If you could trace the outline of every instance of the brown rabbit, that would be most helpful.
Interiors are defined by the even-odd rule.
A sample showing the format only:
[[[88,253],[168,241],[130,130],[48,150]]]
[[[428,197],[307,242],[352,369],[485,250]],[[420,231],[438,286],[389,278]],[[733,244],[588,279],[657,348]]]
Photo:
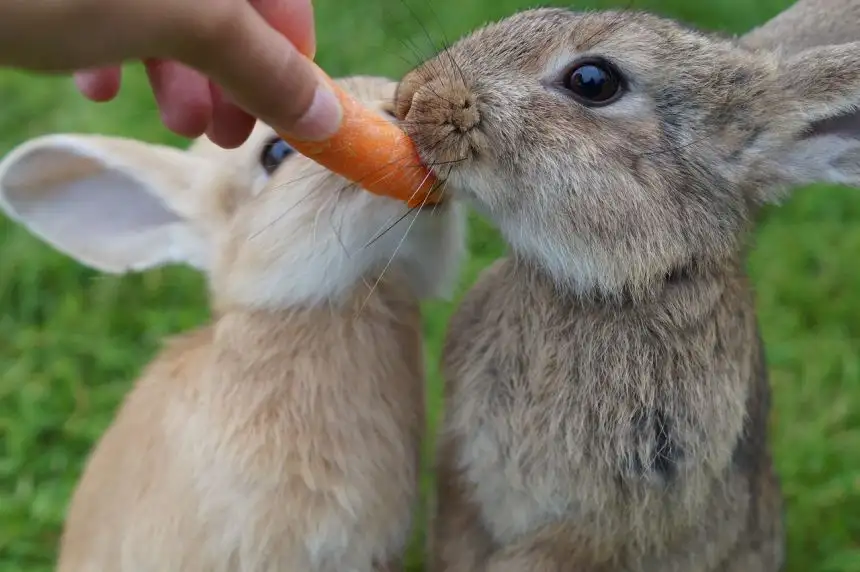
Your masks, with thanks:
[[[776,572],[785,564],[782,501],[767,442],[769,389],[751,289],[744,271],[744,255],[758,208],[796,186],[816,181],[860,185],[860,133],[854,112],[860,104],[860,43],[774,52],[688,29],[658,16],[632,12],[577,12],[548,8],[522,12],[474,32],[403,78],[397,96],[397,110],[427,163],[454,165],[441,171],[452,194],[474,205],[500,228],[512,252],[484,273],[451,321],[442,359],[447,395],[439,443],[436,504],[430,544],[431,570],[441,572]]]
[[[248,143],[230,152],[201,140],[188,152],[122,139],[76,135],[47,136],[25,143],[0,163],[0,200],[8,213],[54,247],[101,271],[124,272],[177,262],[190,264],[208,273],[214,303],[212,323],[173,341],[144,371],[90,458],[70,506],[59,558],[60,572],[362,572],[399,570],[417,495],[420,441],[424,428],[424,375],[418,297],[442,294],[454,277],[463,244],[464,221],[457,204],[449,203],[411,215],[393,225],[407,210],[401,203],[360,191],[290,150],[267,126],[259,125]],[[369,105],[388,115],[396,83],[384,79],[356,78],[342,84]]]

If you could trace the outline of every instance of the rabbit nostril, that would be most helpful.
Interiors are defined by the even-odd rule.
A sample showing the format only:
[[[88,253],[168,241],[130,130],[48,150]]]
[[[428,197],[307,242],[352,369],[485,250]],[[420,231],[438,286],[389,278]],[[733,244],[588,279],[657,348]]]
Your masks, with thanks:
[[[481,118],[473,96],[470,95],[465,97],[461,100],[459,105],[452,105],[450,116],[450,121],[453,126],[461,132],[466,132],[472,129],[480,123]]]

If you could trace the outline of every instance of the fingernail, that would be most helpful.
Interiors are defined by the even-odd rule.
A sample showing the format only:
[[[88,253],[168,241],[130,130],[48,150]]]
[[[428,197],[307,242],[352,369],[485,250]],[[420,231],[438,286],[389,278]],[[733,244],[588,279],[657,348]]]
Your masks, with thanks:
[[[296,136],[306,140],[319,141],[327,139],[334,135],[340,127],[343,113],[340,103],[335,95],[320,84],[316,89],[311,105],[303,117],[296,123],[291,131]]]
[[[309,31],[309,36],[307,40],[307,45],[303,46],[300,52],[306,57],[311,60],[314,60],[316,52],[316,37],[315,30],[313,29]]]

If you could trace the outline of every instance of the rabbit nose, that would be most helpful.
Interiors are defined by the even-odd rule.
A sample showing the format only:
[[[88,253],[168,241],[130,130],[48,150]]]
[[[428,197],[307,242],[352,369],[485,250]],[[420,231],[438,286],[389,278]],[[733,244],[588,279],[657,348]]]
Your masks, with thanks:
[[[449,125],[461,133],[466,133],[478,125],[481,120],[477,98],[463,85],[453,85],[440,81],[424,81],[415,74],[409,74],[400,82],[395,97],[395,115],[399,121],[407,121],[408,118],[421,124]]]
[[[480,121],[480,116],[474,96],[470,94],[460,98],[458,101],[452,101],[450,107],[450,115],[449,122],[457,129],[461,132],[467,132],[476,126]]]

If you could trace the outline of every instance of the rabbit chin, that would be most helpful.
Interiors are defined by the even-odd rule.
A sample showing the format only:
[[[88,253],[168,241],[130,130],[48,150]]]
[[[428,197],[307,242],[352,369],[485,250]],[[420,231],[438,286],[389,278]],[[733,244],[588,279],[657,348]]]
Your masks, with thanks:
[[[667,245],[663,248],[647,251],[643,254],[607,247],[603,242],[576,231],[571,224],[553,210],[548,211],[540,208],[540,195],[529,188],[519,191],[511,191],[509,181],[505,181],[483,164],[462,166],[446,180],[446,193],[468,205],[494,224],[509,246],[511,253],[524,263],[546,275],[562,291],[578,295],[599,295],[608,297],[640,294],[652,287],[669,271],[688,258],[687,252]],[[534,205],[526,208],[520,199],[523,194],[532,194]]]
[[[279,211],[270,212],[262,221],[258,209],[246,225],[259,231],[232,235],[246,237],[227,244],[212,276],[221,303],[236,304],[260,308],[277,308],[334,304],[350,300],[358,289],[369,290],[379,279],[401,275],[418,298],[450,296],[456,284],[460,262],[465,252],[466,212],[454,202],[408,214],[405,204],[360,192],[343,194],[326,206],[297,204],[279,217]]]

